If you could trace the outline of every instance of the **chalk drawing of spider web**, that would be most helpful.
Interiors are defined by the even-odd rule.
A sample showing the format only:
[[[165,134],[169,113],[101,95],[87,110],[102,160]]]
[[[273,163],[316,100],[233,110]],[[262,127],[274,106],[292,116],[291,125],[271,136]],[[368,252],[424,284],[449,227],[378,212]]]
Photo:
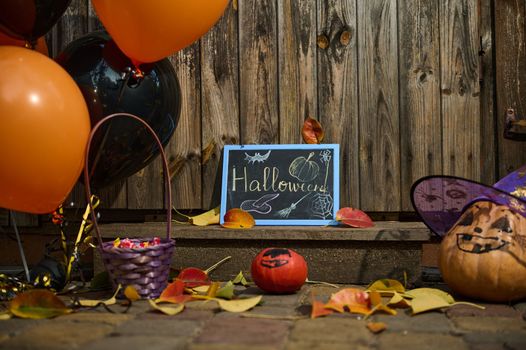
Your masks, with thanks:
[[[332,217],[333,213],[333,199],[330,193],[316,193],[313,197],[310,202],[310,210],[313,216],[318,217],[322,219],[326,219]]]

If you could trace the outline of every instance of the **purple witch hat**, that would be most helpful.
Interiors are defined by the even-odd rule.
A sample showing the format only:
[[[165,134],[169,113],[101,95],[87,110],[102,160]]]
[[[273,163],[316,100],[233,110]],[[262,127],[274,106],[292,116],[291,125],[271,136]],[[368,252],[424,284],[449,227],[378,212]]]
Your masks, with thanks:
[[[489,201],[508,207],[526,218],[526,164],[520,168],[504,177],[492,186],[488,186],[474,181],[452,176],[427,176],[416,181],[411,188],[411,199],[414,207],[423,222],[436,234],[442,237],[452,228],[466,208],[473,203],[479,201]]]

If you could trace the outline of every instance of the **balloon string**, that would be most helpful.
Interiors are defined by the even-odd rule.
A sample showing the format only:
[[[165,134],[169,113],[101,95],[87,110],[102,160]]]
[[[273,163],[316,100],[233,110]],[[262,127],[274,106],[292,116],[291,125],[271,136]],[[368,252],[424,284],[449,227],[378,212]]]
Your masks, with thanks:
[[[126,87],[127,86],[132,74],[132,71],[130,67],[128,67],[127,66],[126,71],[122,77],[122,78],[124,81],[120,88],[118,100],[117,98],[117,104],[120,104],[122,98]]]
[[[95,156],[93,160],[92,168],[90,173],[90,177],[93,177],[98,163],[102,155],[105,144],[107,140],[110,136],[110,132],[113,124],[109,124],[106,129],[103,137],[101,142],[100,143],[99,147],[97,147]]]
[[[27,282],[30,282],[30,276],[28,267],[25,255],[20,236],[16,222],[15,217],[15,213],[12,211],[10,211],[11,215],[12,224],[14,229],[18,244],[19,250],[21,257],[24,269],[26,276]]]

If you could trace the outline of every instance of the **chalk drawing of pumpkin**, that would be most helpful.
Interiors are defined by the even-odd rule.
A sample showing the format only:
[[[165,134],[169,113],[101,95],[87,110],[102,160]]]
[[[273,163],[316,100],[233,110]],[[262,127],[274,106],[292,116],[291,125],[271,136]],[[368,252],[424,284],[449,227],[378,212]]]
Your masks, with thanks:
[[[313,180],[318,176],[320,169],[318,164],[314,161],[310,159],[314,156],[314,152],[311,152],[307,158],[303,157],[298,157],[290,164],[289,168],[289,172],[291,176],[297,179],[302,182],[309,182]]]

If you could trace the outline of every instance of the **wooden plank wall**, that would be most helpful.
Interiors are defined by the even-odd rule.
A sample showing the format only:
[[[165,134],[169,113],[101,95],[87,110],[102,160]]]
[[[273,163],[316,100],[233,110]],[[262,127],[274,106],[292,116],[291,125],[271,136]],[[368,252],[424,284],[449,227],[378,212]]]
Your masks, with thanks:
[[[496,31],[495,38],[495,51],[497,88],[496,93],[497,99],[498,149],[498,172],[501,176],[526,163],[526,151],[523,143],[507,140],[501,137],[504,125],[504,115],[507,108],[514,108],[519,115],[526,115],[526,0],[497,0],[495,4],[495,21],[500,24],[500,30]]]
[[[170,57],[177,73],[182,93],[182,109],[179,125],[167,148],[173,178],[174,206],[179,209],[206,208],[216,205],[220,186],[221,151],[224,144],[279,143],[300,143],[302,121],[309,116],[317,118],[326,130],[324,142],[341,144],[341,205],[357,207],[369,211],[412,211],[409,194],[412,183],[422,176],[441,173],[462,176],[489,184],[526,162],[526,144],[502,139],[503,113],[507,107],[516,108],[521,115],[526,111],[526,63],[525,0],[373,0],[367,1],[345,0],[239,0],[231,2],[221,20],[199,41]],[[104,207],[138,209],[162,208],[161,164],[157,159],[153,164],[101,193]],[[70,41],[102,27],[88,0],[73,0],[71,6],[50,35],[52,53],[56,56]],[[75,207],[84,202],[83,188],[78,184],[67,202]]]

